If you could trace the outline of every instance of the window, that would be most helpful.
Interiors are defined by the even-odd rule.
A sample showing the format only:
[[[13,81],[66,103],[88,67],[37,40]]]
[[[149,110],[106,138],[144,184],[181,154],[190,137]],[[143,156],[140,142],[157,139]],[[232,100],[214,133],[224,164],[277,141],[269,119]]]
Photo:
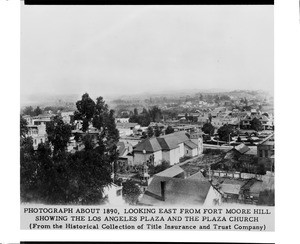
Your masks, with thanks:
[[[259,150],[259,157],[263,157],[263,150]]]

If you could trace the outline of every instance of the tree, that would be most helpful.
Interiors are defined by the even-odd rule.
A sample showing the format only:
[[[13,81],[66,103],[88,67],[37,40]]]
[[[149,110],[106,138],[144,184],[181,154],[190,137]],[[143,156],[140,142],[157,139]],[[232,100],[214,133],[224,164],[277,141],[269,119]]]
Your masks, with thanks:
[[[148,137],[150,138],[154,136],[154,132],[153,128],[149,126],[147,132]]]
[[[155,122],[159,122],[161,120],[162,114],[161,110],[156,106],[153,107],[149,109],[149,113],[151,120],[151,121]]]
[[[34,112],[32,106],[28,106],[30,107],[25,107],[23,111],[23,115],[27,115],[34,116]]]
[[[214,134],[215,129],[213,125],[210,123],[205,123],[202,128],[202,131],[206,134],[210,135],[210,136]]]
[[[141,139],[146,139],[147,137],[147,133],[146,132],[142,132]]]
[[[98,204],[102,202],[104,197],[103,192],[104,187],[108,186],[112,181],[111,175],[112,171],[112,166],[110,161],[108,160],[109,156],[103,154],[99,148],[95,148],[76,152],[75,154],[70,156],[69,165],[70,178],[69,185],[68,201],[77,204]]]
[[[223,125],[223,126],[219,128],[217,132],[221,141],[228,141],[230,140],[230,136],[233,134],[234,130],[232,126],[230,125]]]
[[[38,105],[34,111],[34,115],[37,116],[43,113],[43,112],[40,108]]]
[[[96,100],[96,103],[93,110],[93,114],[91,114],[92,123],[94,127],[100,130],[103,128],[104,128],[104,120],[107,119],[109,110],[108,107],[108,106],[105,102],[102,97],[98,97]]]
[[[168,134],[174,133],[174,130],[172,126],[167,126],[165,133]]]
[[[20,191],[21,201],[27,202],[32,200],[36,187],[37,180],[36,179],[36,167],[35,163],[34,154],[33,141],[31,137],[21,137],[20,140]]]
[[[151,175],[153,175],[165,170],[169,168],[170,167],[170,163],[171,162],[164,160],[159,165],[155,166],[152,164],[150,165],[149,170]]]
[[[60,153],[64,153],[67,147],[67,145],[71,136],[71,125],[67,124],[64,123],[62,119],[58,116],[55,116],[46,126],[46,130],[48,137],[48,141],[50,142],[53,147],[53,154],[56,155]]]
[[[84,132],[88,129],[90,122],[91,122],[95,112],[95,107],[96,105],[94,101],[90,98],[88,93],[86,93],[82,95],[82,99],[76,102],[77,111],[75,111],[74,115],[74,119],[77,120],[82,120],[83,122],[82,129]]]
[[[134,114],[130,116],[129,121],[129,122],[133,123],[137,123],[141,125],[142,126],[148,126],[150,124],[151,120],[150,116],[148,111],[144,108],[141,114],[138,114],[138,112],[136,108],[134,110]]]
[[[21,138],[25,138],[28,133],[28,129],[27,125],[28,125],[27,121],[20,115],[20,136]]]
[[[126,203],[133,205],[137,204],[139,196],[140,196],[141,192],[140,188],[136,184],[132,179],[125,181],[123,184],[123,197]]]
[[[251,122],[250,121],[251,126],[251,130],[252,129],[256,131],[259,131],[263,129],[261,121],[257,118],[253,118]]]
[[[68,187],[68,182],[67,184],[68,177],[66,177],[67,169],[66,171],[67,165],[65,164],[61,164],[61,158],[56,158],[59,160],[54,161],[50,144],[48,143],[40,143],[36,152],[36,166],[37,188],[35,194],[36,199],[45,203],[52,204],[61,204],[66,202],[66,191]]]
[[[154,133],[155,137],[159,137],[160,136],[162,132],[161,128],[157,125],[154,127]]]
[[[89,121],[93,122],[93,126],[99,130],[99,134],[97,136],[97,146],[94,145],[90,138],[86,137],[84,142],[86,146],[84,151],[77,152],[73,155],[71,161],[72,165],[73,175],[71,184],[73,200],[75,202],[85,204],[98,203],[103,201],[103,188],[109,185],[112,181],[111,177],[114,164],[115,164],[118,158],[117,146],[116,145],[119,139],[119,133],[116,127],[114,116],[114,111],[109,109],[102,97],[98,97],[96,100],[95,106],[87,106],[80,111],[81,114],[87,114],[91,111],[91,107],[93,107],[93,115],[89,117]],[[90,105],[93,104],[93,100],[88,99]]]
[[[32,144],[32,137],[21,136],[21,200],[25,202],[39,202],[47,204],[98,204],[104,201],[103,189],[113,182],[111,177],[114,163],[118,160],[118,154],[116,144],[119,138],[119,134],[114,119],[114,111],[109,109],[102,97],[97,98],[96,103],[90,98],[88,94],[84,94],[81,100],[76,103],[78,108],[77,114],[77,118],[85,120],[85,131],[91,122],[99,131],[96,137],[92,137],[88,132],[83,136],[84,150],[78,151],[73,154],[69,154],[65,150],[71,134],[71,126],[64,123],[60,117],[56,116],[47,124],[46,129],[48,136],[48,142],[39,144],[38,149],[34,152]]]

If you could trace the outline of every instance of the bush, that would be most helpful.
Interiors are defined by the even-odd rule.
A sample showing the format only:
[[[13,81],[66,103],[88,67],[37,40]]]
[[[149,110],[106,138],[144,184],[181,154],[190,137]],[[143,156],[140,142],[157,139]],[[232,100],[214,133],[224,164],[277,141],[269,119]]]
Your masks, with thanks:
[[[179,160],[180,163],[192,158],[191,156],[183,156],[185,157],[181,157]]]
[[[163,160],[160,165],[154,166],[150,166],[149,169],[149,174],[152,175],[153,175],[165,170],[170,167],[170,162],[165,160]]]
[[[126,203],[133,205],[137,204],[139,196],[140,196],[141,192],[140,188],[139,187],[134,181],[130,179],[130,180],[125,181],[123,184],[123,197]]]

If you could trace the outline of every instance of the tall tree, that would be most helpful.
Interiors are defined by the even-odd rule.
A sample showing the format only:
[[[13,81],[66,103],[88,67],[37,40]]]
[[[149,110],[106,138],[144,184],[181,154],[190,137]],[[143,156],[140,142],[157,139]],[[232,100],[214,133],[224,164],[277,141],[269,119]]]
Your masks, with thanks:
[[[162,115],[161,111],[157,106],[153,106],[153,107],[149,109],[149,113],[151,120],[151,121],[155,122],[159,122],[161,119]]]
[[[94,109],[94,113],[90,120],[94,124],[92,125],[100,131],[97,137],[97,144],[96,148],[90,138],[85,138],[85,150],[80,152],[75,153],[72,157],[72,165],[74,178],[71,184],[74,198],[73,201],[85,204],[92,203],[98,203],[103,200],[103,188],[112,182],[112,170],[118,158],[117,146],[116,145],[119,139],[119,133],[116,127],[114,116],[114,111],[109,109],[102,97],[97,97]],[[81,114],[86,114],[86,111],[81,110]],[[85,176],[89,175],[89,177]]]
[[[71,125],[64,123],[62,119],[58,116],[55,116],[46,126],[46,130],[48,137],[48,141],[50,142],[53,147],[53,154],[56,155],[62,153],[66,152],[65,151],[71,135]]]
[[[91,123],[95,113],[95,107],[96,105],[94,101],[90,98],[88,93],[86,93],[82,95],[82,99],[76,102],[77,111],[75,111],[74,115],[74,119],[77,120],[83,120],[82,129],[84,132],[88,129],[90,123]]]
[[[42,108],[41,110],[39,106],[38,105],[34,111],[34,115],[37,116],[43,113]]]
[[[94,109],[94,114],[92,115],[92,119],[93,125],[94,127],[100,130],[104,127],[104,120],[107,118],[108,114],[109,111],[108,106],[105,102],[103,98],[104,97],[99,97],[96,99],[96,103]]]

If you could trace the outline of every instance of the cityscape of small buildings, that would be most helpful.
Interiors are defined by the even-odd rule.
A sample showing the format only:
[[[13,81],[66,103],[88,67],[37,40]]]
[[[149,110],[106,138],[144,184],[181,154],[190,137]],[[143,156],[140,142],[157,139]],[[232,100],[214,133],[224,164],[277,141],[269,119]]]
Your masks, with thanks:
[[[233,203],[268,205],[274,205],[274,157],[275,151],[274,118],[270,104],[266,99],[252,99],[227,97],[223,100],[219,97],[216,102],[213,98],[206,99],[201,96],[198,100],[164,103],[155,105],[162,111],[171,111],[176,106],[178,113],[174,112],[172,116],[163,115],[158,121],[152,121],[146,126],[132,121],[130,108],[117,111],[115,121],[120,137],[117,146],[119,157],[117,163],[114,167],[113,178],[121,182],[131,180],[141,189],[141,193],[136,204],[145,205],[205,205],[210,206]],[[32,136],[34,149],[38,149],[38,144],[47,142],[47,135],[46,126],[55,115],[59,115],[65,123],[72,125],[72,133],[66,150],[71,153],[85,149],[81,138],[87,133],[93,137],[96,143],[98,130],[91,125],[86,132],[81,131],[82,122],[74,120],[74,111],[60,111],[56,114],[48,111],[36,116],[22,115],[27,122],[28,136]],[[114,183],[103,191],[112,204],[122,203],[122,184]],[[218,132],[220,128],[225,126],[230,126],[233,132],[222,140]],[[213,133],[205,133],[202,128],[206,123],[213,126]],[[149,136],[149,130],[159,131],[159,133]],[[254,127],[253,121],[258,124],[259,128]]]

